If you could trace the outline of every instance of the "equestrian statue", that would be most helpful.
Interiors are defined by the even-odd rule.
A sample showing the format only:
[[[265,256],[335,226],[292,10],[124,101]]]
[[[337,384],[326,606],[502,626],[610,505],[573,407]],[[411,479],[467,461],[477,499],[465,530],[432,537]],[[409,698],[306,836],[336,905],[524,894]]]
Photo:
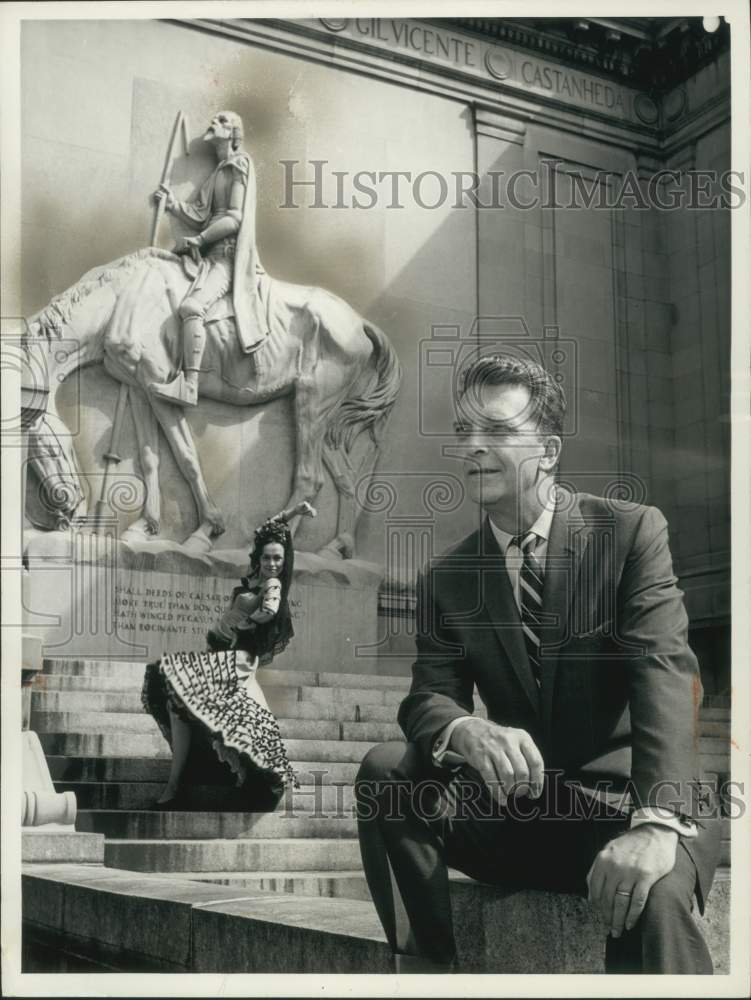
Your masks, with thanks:
[[[162,180],[155,195],[157,211],[150,241],[155,242],[158,219],[166,210],[195,232],[181,239],[173,252],[151,246],[91,270],[26,323],[25,344],[28,355],[43,352],[50,386],[56,385],[82,366],[100,364],[121,385],[116,421],[118,434],[126,399],[132,410],[145,497],[141,514],[125,533],[125,539],[156,537],[160,530],[159,431],[160,427],[197,504],[197,528],[184,544],[189,548],[211,545],[224,529],[224,515],[210,497],[187,416],[203,397],[239,407],[256,406],[284,396],[293,396],[296,451],[293,481],[286,509],[314,502],[328,469],[339,497],[336,536],[326,548],[346,558],[354,554],[357,482],[375,468],[384,429],[399,392],[402,368],[386,335],[339,297],[321,288],[295,285],[269,277],[260,261],[255,235],[256,187],[253,161],[243,146],[243,122],[233,111],[215,114],[202,138],[213,147],[217,165],[190,201],[178,201],[168,182],[176,135],[186,132],[184,116],[178,114]],[[51,391],[46,414],[29,432],[29,460],[53,509],[48,527],[67,529],[86,504],[71,436],[57,433],[62,424]],[[45,344],[63,336],[71,348],[59,352],[44,350]],[[355,463],[352,446],[362,433],[368,442]],[[294,533],[301,519],[297,515],[289,525]]]

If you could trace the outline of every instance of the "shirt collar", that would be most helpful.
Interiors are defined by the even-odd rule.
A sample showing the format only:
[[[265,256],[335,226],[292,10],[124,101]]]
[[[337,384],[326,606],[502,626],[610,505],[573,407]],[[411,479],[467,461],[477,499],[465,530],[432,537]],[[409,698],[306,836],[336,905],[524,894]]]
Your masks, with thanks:
[[[534,532],[542,541],[548,541],[556,505],[556,491],[552,490],[547,504],[527,533]],[[501,551],[505,555],[509,546],[516,536],[508,533],[497,526],[489,516],[489,524]]]

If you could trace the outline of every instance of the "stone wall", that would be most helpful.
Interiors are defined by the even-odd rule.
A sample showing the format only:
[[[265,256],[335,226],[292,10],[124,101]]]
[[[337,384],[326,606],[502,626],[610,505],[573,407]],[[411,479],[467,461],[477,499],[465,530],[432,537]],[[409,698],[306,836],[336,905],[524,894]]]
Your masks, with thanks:
[[[378,479],[359,523],[359,553],[402,581],[431,552],[445,548],[475,525],[478,513],[463,497],[460,466],[450,449],[451,380],[462,351],[484,335],[533,351],[558,372],[573,401],[561,470],[566,481],[595,493],[620,480],[637,496],[662,508],[669,520],[677,565],[700,646],[710,660],[727,623],[728,541],[729,212],[685,210],[517,207],[502,198],[498,208],[419,206],[409,191],[396,209],[380,185],[377,203],[366,210],[353,206],[352,175],[359,171],[481,175],[480,200],[488,202],[492,172],[524,170],[553,175],[560,205],[570,201],[574,174],[597,186],[635,175],[646,181],[659,167],[725,169],[729,164],[728,61],[725,56],[665,97],[661,108],[648,98],[613,83],[607,102],[594,106],[597,80],[569,74],[576,89],[547,90],[554,64],[497,47],[452,50],[444,31],[445,60],[433,28],[430,43],[441,58],[426,58],[427,34],[413,36],[409,53],[398,21],[381,33],[364,23],[278,22],[34,21],[22,31],[23,166],[23,271],[19,312],[32,313],[91,267],[146,244],[152,211],[147,199],[160,175],[169,130],[177,108],[185,110],[194,136],[212,111],[227,106],[242,113],[259,180],[258,239],[263,262],[272,276],[331,289],[384,329],[394,344],[406,376],[381,457]],[[210,488],[231,516],[225,546],[243,545],[251,527],[286,500],[293,443],[289,403],[283,399],[237,419],[230,407],[211,403],[193,422]],[[83,400],[80,441],[84,453],[101,459],[115,405],[114,383],[98,368],[58,390],[59,407],[70,414]],[[195,527],[188,489],[167,455],[163,467],[166,537],[180,540]],[[316,549],[333,526],[334,491],[328,480],[320,497],[321,519],[302,530],[300,548]],[[133,426],[125,421],[121,475],[135,475]],[[294,188],[291,208],[288,179],[315,180],[313,161],[322,161],[319,205],[312,186]],[[187,195],[200,165],[200,150],[174,182]],[[239,458],[228,475],[222,451]]]
[[[257,169],[259,199],[257,229],[261,257],[270,275],[294,282],[322,286],[340,295],[388,334],[405,370],[405,387],[392,418],[381,465],[387,475],[441,466],[436,449],[424,448],[416,466],[414,443],[419,399],[415,391],[420,339],[430,336],[431,324],[452,323],[468,328],[475,311],[474,217],[472,211],[389,209],[383,200],[370,210],[316,208],[310,188],[295,189],[298,208],[280,208],[286,201],[284,161],[298,161],[295,179],[314,178],[313,160],[325,160],[323,205],[336,203],[336,182],[330,171],[456,171],[472,169],[473,143],[464,105],[338,71],[297,58],[181,26],[153,21],[34,21],[23,24],[23,227],[22,314],[37,310],[92,267],[147,244],[153,211],[148,199],[160,177],[171,126],[178,108],[187,112],[191,134],[196,137],[214,111],[227,106],[240,112],[247,125],[246,143]],[[230,406],[208,404],[208,413],[193,421],[212,494],[235,516],[221,545],[245,545],[246,530],[285,504],[290,483],[292,437],[288,402],[283,400],[249,413],[237,428]],[[117,395],[110,378],[97,367],[60,390],[61,413],[83,403],[80,438],[81,451],[99,457],[106,448]],[[165,451],[166,536],[180,540],[196,526],[189,492]],[[316,549],[333,523],[333,490],[329,480],[320,499],[322,520],[303,526],[301,547]],[[359,547],[364,558],[384,562],[382,518],[364,516]],[[125,419],[121,476],[134,472],[133,423]],[[398,490],[409,508],[419,499],[409,476],[398,476]],[[229,478],[216,449],[241,457]],[[176,189],[185,197],[191,190],[191,177],[175,175]],[[163,225],[161,245],[170,246],[169,225]]]

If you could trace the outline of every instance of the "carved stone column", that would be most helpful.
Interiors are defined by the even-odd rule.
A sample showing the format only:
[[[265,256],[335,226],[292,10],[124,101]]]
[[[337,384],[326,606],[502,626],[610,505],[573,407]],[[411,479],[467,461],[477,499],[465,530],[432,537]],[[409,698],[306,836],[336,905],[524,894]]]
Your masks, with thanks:
[[[23,635],[22,687],[22,764],[23,788],[22,827],[36,827],[51,824],[69,832],[73,830],[76,816],[76,801],[74,792],[57,793],[54,788],[42,747],[37,734],[30,730],[31,698],[31,686],[42,669],[41,640],[33,636]]]
[[[32,685],[43,669],[42,640],[31,634],[23,634],[21,673],[22,695],[22,861],[103,861],[103,835],[76,832],[75,824],[77,806],[74,792],[56,792],[38,735],[30,729]],[[47,387],[35,384],[27,377],[21,387],[21,415],[22,497],[25,502],[26,450],[27,430],[46,410]],[[23,571],[19,558],[19,573]]]

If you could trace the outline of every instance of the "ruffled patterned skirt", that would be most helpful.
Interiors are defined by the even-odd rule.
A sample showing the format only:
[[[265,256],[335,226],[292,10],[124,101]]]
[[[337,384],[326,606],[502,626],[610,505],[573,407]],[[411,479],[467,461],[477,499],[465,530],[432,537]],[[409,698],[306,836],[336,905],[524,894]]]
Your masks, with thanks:
[[[159,662],[147,664],[141,698],[145,710],[153,716],[171,746],[171,726],[168,706],[172,707],[178,716],[200,730],[202,744],[210,746],[219,760],[228,764],[235,776],[237,787],[252,789],[260,779],[282,792],[286,785],[299,786],[286,754],[278,723],[268,708],[255,678],[256,661],[243,651],[230,650],[217,652],[192,652],[165,654]]]

